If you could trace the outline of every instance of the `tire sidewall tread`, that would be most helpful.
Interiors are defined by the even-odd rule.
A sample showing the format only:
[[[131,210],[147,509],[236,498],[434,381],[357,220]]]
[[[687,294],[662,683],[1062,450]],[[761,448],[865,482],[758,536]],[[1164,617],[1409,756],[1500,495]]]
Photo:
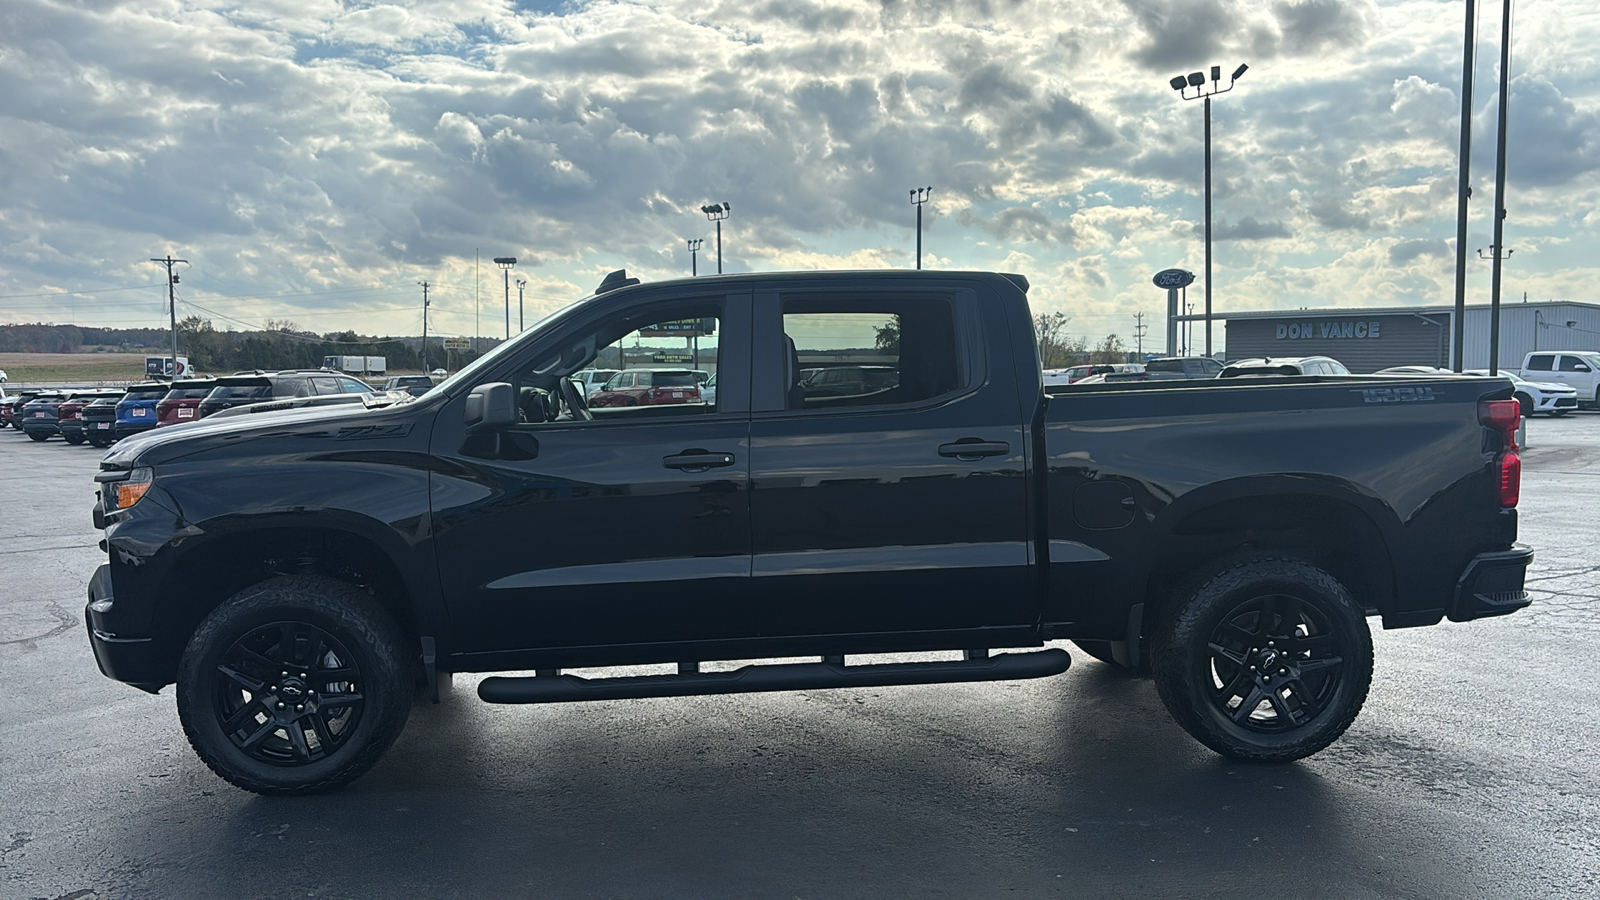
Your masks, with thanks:
[[[1226,757],[1255,762],[1287,762],[1313,755],[1337,740],[1351,725],[1365,702],[1372,675],[1373,647],[1364,612],[1341,583],[1325,571],[1303,560],[1286,556],[1254,556],[1241,559],[1190,581],[1176,594],[1178,606],[1158,630],[1153,641],[1152,672],[1160,698],[1177,723],[1200,742]],[[1251,591],[1293,589],[1302,600],[1313,599],[1336,628],[1348,629],[1356,659],[1347,659],[1336,694],[1313,722],[1280,734],[1251,733],[1221,721],[1209,699],[1210,683],[1200,684],[1194,679],[1211,633],[1220,619]]]
[[[321,576],[296,575],[279,577],[247,587],[213,610],[191,636],[181,659],[177,683],[177,705],[182,726],[194,751],[218,776],[240,788],[263,795],[292,795],[316,793],[341,787],[370,769],[401,733],[413,698],[411,660],[402,630],[376,600],[354,585]],[[359,663],[365,701],[355,733],[331,756],[302,766],[280,767],[254,760],[235,747],[221,729],[214,713],[215,668],[221,656],[241,637],[260,625],[288,619],[307,622],[337,636]]]

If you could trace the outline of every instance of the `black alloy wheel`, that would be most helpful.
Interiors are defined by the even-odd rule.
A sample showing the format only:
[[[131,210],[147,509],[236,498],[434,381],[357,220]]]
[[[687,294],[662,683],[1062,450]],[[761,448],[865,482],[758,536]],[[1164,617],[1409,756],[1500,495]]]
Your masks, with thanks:
[[[1158,637],[1154,668],[1158,690],[1170,713],[1193,737],[1225,756],[1246,760],[1280,762],[1303,758],[1324,749],[1346,731],[1360,710],[1370,686],[1373,650],[1363,612],[1340,582],[1322,570],[1297,559],[1258,558],[1241,562],[1203,580]]]
[[[178,680],[178,709],[186,733],[197,754],[220,776],[241,788],[263,794],[300,794],[337,788],[366,772],[400,733],[408,714],[412,693],[411,654],[406,654],[404,636],[387,612],[359,587],[316,576],[285,576],[247,588],[214,610],[196,631],[184,653]]]

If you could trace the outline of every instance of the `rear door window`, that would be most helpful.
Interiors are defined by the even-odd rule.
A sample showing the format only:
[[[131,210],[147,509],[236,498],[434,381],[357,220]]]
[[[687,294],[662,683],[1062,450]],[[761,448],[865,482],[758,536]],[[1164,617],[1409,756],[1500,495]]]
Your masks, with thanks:
[[[1526,368],[1535,371],[1549,371],[1553,370],[1554,354],[1534,354],[1529,357]]]

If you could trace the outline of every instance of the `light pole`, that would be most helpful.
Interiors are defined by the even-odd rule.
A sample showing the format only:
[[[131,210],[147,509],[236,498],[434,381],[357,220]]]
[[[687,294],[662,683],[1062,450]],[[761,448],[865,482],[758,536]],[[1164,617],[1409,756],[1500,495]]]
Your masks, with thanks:
[[[916,207],[917,229],[916,258],[916,269],[921,270],[922,250],[922,207],[928,200],[931,193],[931,186],[909,190],[911,204]]]
[[[513,257],[494,258],[494,263],[502,269],[504,274],[505,294],[505,323],[506,339],[509,340],[509,302],[510,270],[516,265],[517,259]]]
[[[527,283],[526,279],[518,277],[516,281],[519,292],[519,333],[525,329],[523,313],[523,304],[524,290]]]
[[[1241,64],[1231,75],[1227,86],[1221,86],[1221,66],[1210,67],[1210,86],[1208,91],[1204,72],[1196,72],[1172,78],[1168,84],[1185,100],[1204,99],[1204,140],[1205,290],[1205,354],[1208,358],[1212,353],[1212,190],[1211,163],[1211,96],[1232,90],[1236,81],[1248,70],[1248,64]],[[1189,87],[1195,89],[1192,97],[1188,92]]]
[[[722,202],[703,205],[700,210],[707,215],[708,220],[716,222],[717,273],[722,275],[722,255],[721,222],[730,216],[731,205],[727,200]]]
[[[697,276],[697,253],[703,243],[703,239],[686,239],[687,248],[691,255],[691,276]]]

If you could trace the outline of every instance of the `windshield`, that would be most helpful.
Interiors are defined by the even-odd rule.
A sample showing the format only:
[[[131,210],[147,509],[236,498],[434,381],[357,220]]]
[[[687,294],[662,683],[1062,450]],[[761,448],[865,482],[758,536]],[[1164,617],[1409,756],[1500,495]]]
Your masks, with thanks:
[[[139,401],[160,400],[168,394],[164,388],[159,390],[129,392],[121,399],[124,401]]]

